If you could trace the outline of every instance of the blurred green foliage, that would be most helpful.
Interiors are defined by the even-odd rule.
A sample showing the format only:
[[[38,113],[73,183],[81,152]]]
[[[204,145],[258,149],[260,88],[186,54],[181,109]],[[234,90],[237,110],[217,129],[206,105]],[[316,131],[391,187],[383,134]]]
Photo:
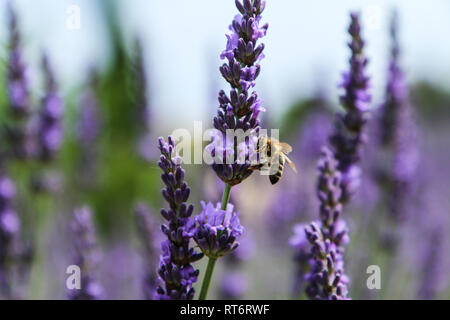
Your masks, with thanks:
[[[431,119],[441,119],[446,121],[450,115],[450,93],[442,88],[425,81],[419,81],[411,86],[410,93],[411,91],[411,97],[414,104],[420,115],[426,118]]]
[[[286,137],[288,141],[296,138],[296,135],[302,127],[304,123],[307,116],[313,112],[318,111],[323,111],[328,112],[332,110],[331,103],[319,94],[308,99],[301,99],[297,100],[289,107],[287,111],[282,118],[280,127]]]

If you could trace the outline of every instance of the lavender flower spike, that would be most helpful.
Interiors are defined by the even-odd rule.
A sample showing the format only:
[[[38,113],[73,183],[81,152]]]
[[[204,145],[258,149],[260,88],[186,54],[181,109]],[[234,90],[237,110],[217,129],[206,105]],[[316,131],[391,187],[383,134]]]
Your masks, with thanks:
[[[158,298],[162,299],[177,300],[192,300],[194,296],[195,292],[193,285],[197,280],[199,272],[190,264],[204,257],[202,253],[197,253],[190,245],[190,241],[193,237],[195,232],[195,222],[191,216],[194,208],[192,204],[188,206],[186,203],[190,194],[190,189],[184,181],[184,171],[181,166],[181,158],[175,154],[175,143],[173,137],[169,136],[166,143],[163,138],[159,138],[159,148],[161,152],[160,160],[158,164],[164,173],[160,176],[166,187],[162,191],[162,195],[169,205],[169,210],[162,209],[161,214],[168,224],[162,225],[161,229],[167,238],[161,245],[162,251],[158,273],[162,284],[157,290]]]
[[[62,117],[64,112],[64,106],[63,101],[58,92],[57,84],[55,78],[48,56],[44,55],[42,60],[42,64],[46,85],[44,98],[42,100],[41,111],[40,109],[38,136],[39,142],[39,157],[44,161],[51,160],[60,147],[63,139]]]
[[[10,275],[10,268],[11,262],[21,254],[17,251],[17,246],[20,235],[20,222],[17,214],[13,208],[12,202],[16,192],[15,186],[12,180],[6,176],[3,172],[0,172],[0,295],[2,295],[6,298],[12,298],[11,284],[9,279]]]
[[[387,163],[388,167],[384,168],[380,168],[380,177],[387,178],[386,191],[388,198],[389,210],[394,221],[399,222],[410,216],[414,206],[410,200],[417,191],[415,187],[417,178],[417,171],[420,164],[420,155],[418,145],[420,140],[419,131],[415,120],[414,111],[410,103],[407,83],[406,78],[399,65],[399,45],[397,37],[397,16],[394,11],[391,24],[391,36],[392,46],[385,100],[384,104],[380,108],[381,113],[380,122],[381,139],[380,143],[392,158],[391,163]]]
[[[157,287],[157,273],[158,263],[157,254],[158,250],[157,245],[158,240],[156,235],[157,229],[156,222],[152,214],[147,205],[143,203],[139,203],[134,209],[139,236],[143,245],[143,253],[145,266],[144,269],[144,274],[142,283],[142,287],[145,299],[154,301]]]
[[[398,121],[398,117],[399,107],[407,100],[408,92],[404,75],[399,65],[399,57],[400,51],[397,30],[398,21],[396,12],[394,12],[392,18],[390,28],[391,42],[392,40],[391,54],[388,73],[389,74],[385,94],[385,101],[381,107],[382,113],[380,121],[381,123],[381,144],[384,146],[388,146],[392,144],[394,139],[396,125]]]
[[[18,27],[18,19],[13,9],[10,4],[8,9],[9,17],[9,29],[10,33],[9,37],[10,47],[10,52],[8,70],[8,94],[10,105],[13,110],[13,113],[20,115],[26,115],[29,111],[29,94],[28,81],[26,75],[26,66],[23,60],[21,48],[21,36]]]
[[[217,203],[216,207],[211,203],[206,204],[202,201],[202,213],[194,218],[198,224],[194,239],[204,254],[210,258],[216,259],[224,256],[234,251],[240,244],[235,240],[244,233],[244,228],[240,225],[239,213],[233,213],[234,206],[229,203],[226,210],[221,210],[221,203]]]
[[[260,26],[261,14],[265,7],[265,1],[259,0],[245,0],[241,2],[236,0],[235,4],[240,13],[234,19],[230,27],[231,34],[227,35],[227,44],[220,57],[227,60],[220,68],[221,74],[231,87],[229,94],[222,90],[218,96],[219,106],[217,115],[214,119],[214,126],[216,131],[213,137],[213,141],[207,148],[215,161],[212,166],[219,178],[227,184],[231,186],[238,184],[251,175],[251,151],[256,141],[247,137],[244,141],[240,141],[236,138],[232,139],[226,139],[227,130],[241,130],[245,132],[258,132],[259,128],[258,114],[265,111],[262,105],[262,101],[252,89],[255,85],[255,81],[260,72],[259,62],[263,57],[264,44],[258,44],[258,40],[265,36],[268,25]],[[238,149],[244,151],[239,153]]]
[[[342,86],[345,92],[340,98],[341,103],[345,109],[345,113],[338,115],[336,123],[336,131],[330,138],[336,159],[339,161],[338,169],[342,174],[342,201],[347,202],[351,196],[356,190],[360,183],[360,168],[355,164],[360,161],[361,153],[361,147],[365,140],[365,136],[363,130],[368,118],[368,112],[370,108],[371,96],[368,90],[370,85],[368,76],[365,71],[368,61],[363,52],[365,41],[360,37],[361,29],[359,21],[359,14],[351,13],[351,25],[348,30],[351,36],[351,40],[349,46],[351,50],[350,69],[348,72],[343,74],[343,81]]]
[[[318,167],[319,173],[318,192],[318,196],[320,203],[320,220],[312,223],[305,228],[306,236],[312,247],[311,252],[313,261],[311,272],[307,277],[309,281],[306,292],[310,299],[347,299],[347,287],[348,279],[344,272],[344,262],[343,258],[344,250],[344,246],[347,245],[349,240],[347,227],[344,221],[340,219],[343,205],[340,201],[342,193],[341,182],[341,175],[338,169],[338,163],[330,150],[325,147],[322,152]]]
[[[296,224],[293,229],[294,233],[289,240],[289,244],[293,252],[293,258],[295,265],[295,272],[293,286],[293,296],[298,297],[302,294],[309,279],[311,267],[314,265],[314,261],[313,256],[311,253],[311,245],[309,242],[305,232],[307,225],[303,224]]]
[[[9,21],[9,47],[10,45],[7,79],[7,90],[10,109],[8,110],[11,114],[14,120],[12,126],[7,130],[8,138],[11,144],[13,154],[18,158],[26,157],[25,151],[26,121],[30,111],[29,90],[26,68],[22,55],[21,42],[21,37],[18,26],[18,18],[10,4],[8,9]]]
[[[90,209],[86,207],[83,207],[75,210],[71,226],[74,239],[73,239],[75,255],[75,259],[74,264],[80,267],[81,271],[81,289],[73,289],[69,291],[68,298],[72,300],[96,300],[104,298],[104,288],[93,278],[93,269],[95,269],[99,259],[99,253],[97,249],[95,230]]]

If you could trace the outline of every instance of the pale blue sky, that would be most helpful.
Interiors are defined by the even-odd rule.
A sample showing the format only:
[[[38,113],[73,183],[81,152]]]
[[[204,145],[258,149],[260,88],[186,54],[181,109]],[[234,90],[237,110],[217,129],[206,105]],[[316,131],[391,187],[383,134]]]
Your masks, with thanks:
[[[400,17],[400,37],[404,51],[403,64],[411,81],[419,79],[429,79],[450,90],[450,0],[339,0],[268,0],[263,20],[269,22],[268,36],[263,40],[266,44],[266,57],[262,62],[262,70],[256,88],[271,110],[271,115],[276,115],[297,98],[310,95],[320,85],[332,99],[337,100],[336,84],[340,81],[340,73],[347,68],[348,51],[346,44],[348,38],[346,32],[349,10],[359,10],[363,12],[364,35],[367,40],[367,54],[371,60],[369,72],[373,77],[375,97],[379,100],[384,84],[388,44],[387,25],[392,7],[397,7]],[[236,12],[233,0],[215,0],[101,0],[118,2],[124,32],[131,37],[138,33],[144,41],[152,90],[151,100],[156,118],[171,117],[178,119],[170,126],[184,122],[209,117],[215,107],[213,96],[220,87],[228,88],[220,78],[218,70],[220,52],[225,45],[225,33]],[[47,48],[54,60],[65,90],[83,80],[85,70],[93,63],[105,66],[108,58],[107,41],[96,2],[92,0],[15,0],[20,14],[27,47],[26,54],[34,66],[39,59],[37,54],[41,48]],[[69,31],[66,26],[66,9],[71,3],[81,7],[81,30]],[[33,82],[37,84],[38,74],[33,66],[30,71]],[[5,23],[0,28],[0,41],[5,42]],[[5,0],[0,0],[0,13],[3,21]],[[160,120],[162,126],[169,122]]]

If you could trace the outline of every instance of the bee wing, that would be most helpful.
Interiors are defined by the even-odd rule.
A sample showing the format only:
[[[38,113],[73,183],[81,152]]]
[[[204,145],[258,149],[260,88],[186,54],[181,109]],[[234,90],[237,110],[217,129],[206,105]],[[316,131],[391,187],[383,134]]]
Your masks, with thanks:
[[[297,173],[297,170],[294,163],[286,156],[285,157],[286,161],[295,173]]]
[[[289,144],[281,142],[279,144],[280,148],[281,146],[281,151],[285,154],[290,154],[288,153],[292,152],[292,148]]]

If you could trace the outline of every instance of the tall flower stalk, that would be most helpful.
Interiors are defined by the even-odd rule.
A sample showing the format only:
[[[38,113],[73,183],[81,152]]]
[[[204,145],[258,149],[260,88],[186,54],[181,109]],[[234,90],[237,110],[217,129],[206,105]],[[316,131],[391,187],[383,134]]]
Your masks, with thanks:
[[[17,213],[14,209],[13,201],[16,193],[15,184],[5,173],[2,167],[0,167],[0,294],[6,298],[13,298],[13,289],[11,285],[12,270],[11,266],[19,259],[21,254],[19,245],[20,237],[20,221]]]
[[[228,255],[236,250],[239,245],[237,238],[241,236],[245,231],[240,223],[239,216],[239,212],[234,212],[234,206],[228,202],[223,210],[224,202],[216,204],[216,207],[211,203],[202,203],[203,210],[195,219],[198,225],[194,236],[194,240],[202,251],[209,259],[199,298],[201,300],[206,299],[214,267],[217,259]]]
[[[72,300],[96,300],[104,298],[104,289],[95,278],[93,274],[99,260],[99,252],[97,248],[95,229],[92,219],[92,213],[90,209],[86,207],[83,207],[75,210],[71,224],[71,229],[73,237],[74,257],[74,264],[80,267],[81,273],[81,288],[77,289],[71,289],[68,294],[68,298]]]
[[[144,273],[142,283],[142,288],[145,300],[154,300],[157,286],[157,271],[158,267],[157,262],[157,248],[158,238],[156,234],[157,230],[156,221],[147,205],[140,203],[134,209],[138,233],[143,246]]]
[[[148,82],[149,84],[148,75],[146,72],[143,46],[139,38],[136,38],[134,46],[133,73],[133,93],[134,99],[133,103],[135,108],[134,110],[138,133],[138,150],[140,155],[147,161],[152,161],[155,157],[156,148],[154,148],[151,127],[151,108],[149,100]]]
[[[23,160],[27,159],[26,144],[27,132],[26,128],[30,112],[30,97],[27,73],[27,66],[23,57],[22,42],[18,17],[12,5],[8,4],[9,52],[6,77],[7,103],[5,127],[3,128],[0,146],[0,294],[5,298],[17,298],[18,292],[13,288],[18,282],[27,280],[31,259],[31,251],[22,237],[22,224],[19,215],[15,209],[18,199],[14,180],[8,173],[8,165],[15,160]]]
[[[45,54],[42,58],[42,67],[45,79],[45,94],[42,100],[39,116],[38,139],[38,157],[43,161],[51,161],[55,157],[56,153],[60,148],[63,140],[63,134],[62,119],[64,111],[64,104],[62,99],[58,92],[58,88],[53,69],[50,63],[49,57]]]
[[[18,19],[16,14],[11,5],[8,6],[9,28],[9,59],[7,73],[7,89],[9,105],[8,111],[11,116],[11,125],[7,129],[7,136],[10,143],[11,151],[11,155],[18,159],[22,159],[26,157],[25,139],[26,139],[26,125],[28,117],[30,113],[29,88],[27,76],[27,68],[23,58],[21,43],[21,35],[18,26]]]
[[[412,107],[409,101],[408,92],[408,88],[404,74],[399,65],[399,57],[400,51],[398,37],[398,15],[394,12],[392,18],[390,31],[392,44],[385,98],[385,103],[381,106],[380,127],[380,145],[388,154],[388,160],[387,167],[383,168],[384,172],[380,172],[386,183],[386,193],[388,196],[388,204],[391,218],[396,222],[401,222],[406,218],[411,210],[408,206],[409,200],[414,184],[417,180],[416,172],[419,164],[418,135],[418,131],[414,120]]]
[[[421,197],[418,191],[418,186],[423,182],[418,175],[418,170],[420,162],[420,155],[419,151],[420,139],[418,128],[415,122],[413,109],[409,99],[409,92],[406,77],[400,65],[400,56],[401,52],[398,35],[398,14],[394,11],[392,15],[390,28],[391,48],[384,102],[380,108],[378,127],[380,134],[378,143],[380,155],[378,159],[376,176],[383,194],[384,199],[387,204],[387,215],[388,223],[381,237],[381,245],[387,255],[388,262],[386,268],[390,270],[386,282],[391,284],[395,277],[395,272],[398,267],[398,249],[405,234],[401,235],[405,222],[413,216],[420,204]]]
[[[78,170],[79,172],[80,181],[84,187],[91,187],[96,176],[97,171],[98,145],[102,127],[102,122],[101,107],[99,99],[97,95],[98,81],[98,75],[96,70],[92,69],[90,72],[86,87],[81,95],[79,103],[79,112],[76,127],[76,131],[77,139],[79,143],[81,151]]]
[[[348,30],[351,37],[349,45],[351,50],[350,71],[343,74],[344,80],[342,86],[345,90],[340,100],[346,112],[337,116],[335,131],[329,139],[333,149],[324,148],[318,166],[319,172],[317,193],[320,204],[320,219],[303,228],[311,248],[311,255],[299,255],[299,251],[304,250],[308,248],[302,236],[295,236],[290,244],[297,250],[296,255],[302,265],[300,269],[304,270],[306,263],[310,265],[310,271],[306,276],[308,283],[305,291],[310,299],[348,299],[347,289],[348,279],[344,271],[344,247],[349,241],[348,232],[345,221],[341,219],[343,207],[350,199],[357,189],[360,182],[361,170],[358,163],[361,156],[361,148],[365,139],[364,128],[368,118],[371,97],[368,91],[369,83],[369,77],[364,73],[368,61],[363,54],[364,42],[360,34],[361,30],[358,13],[351,13],[351,22]],[[302,227],[296,227],[295,232],[301,232]]]
[[[161,243],[162,253],[160,257],[160,261],[158,273],[161,284],[157,289],[157,298],[167,300],[192,300],[194,296],[195,292],[193,285],[197,280],[199,270],[194,269],[192,263],[197,261],[203,257],[203,254],[195,251],[190,244],[195,232],[195,222],[192,216],[194,208],[192,204],[186,205],[190,194],[190,189],[184,180],[184,171],[181,166],[182,159],[175,152],[175,140],[169,135],[167,143],[163,138],[159,138],[159,147],[161,154],[158,164],[164,173],[160,176],[166,187],[162,190],[162,194],[170,208],[161,210],[161,214],[168,223],[163,225],[161,229],[167,239]]]
[[[223,300],[239,300],[243,298],[248,289],[248,280],[242,269],[245,262],[249,260],[254,253],[254,246],[253,239],[250,234],[246,231],[246,237],[239,242],[239,247],[230,254],[226,256],[223,260],[225,264],[225,271],[220,282],[218,293],[219,298]]]
[[[334,134],[330,137],[330,141],[333,148],[334,155],[338,161],[338,169],[342,174],[342,197],[341,201],[345,203],[349,201],[351,197],[360,185],[361,174],[361,170],[358,164],[361,157],[361,148],[366,139],[364,128],[369,116],[368,112],[370,108],[371,96],[368,90],[370,85],[370,79],[367,75],[365,70],[368,63],[368,59],[364,55],[363,51],[365,43],[361,36],[361,28],[359,20],[359,14],[352,12],[350,26],[348,31],[351,37],[349,45],[351,50],[350,65],[350,70],[343,74],[343,81],[341,85],[344,89],[344,93],[340,98],[341,103],[344,108],[345,113],[337,115],[336,127]]]
[[[311,251],[313,263],[309,277],[309,283],[305,290],[310,299],[347,299],[347,287],[348,279],[344,272],[344,246],[348,244],[348,231],[345,222],[341,218],[343,206],[341,202],[342,192],[342,187],[341,174],[338,170],[338,163],[329,149],[324,147],[318,167],[319,174],[317,191],[320,204],[320,220],[312,223],[305,228],[306,236],[312,247]]]
[[[231,33],[227,35],[227,45],[220,57],[226,61],[220,68],[221,75],[232,86],[228,95],[223,89],[218,96],[219,105],[218,112],[213,122],[216,130],[212,144],[206,148],[215,160],[212,166],[217,175],[225,184],[220,210],[216,209],[216,215],[223,215],[224,219],[228,216],[223,212],[229,212],[228,204],[231,191],[231,187],[240,183],[251,175],[253,171],[251,161],[252,140],[246,136],[244,141],[239,141],[235,135],[233,139],[228,139],[227,130],[249,132],[259,132],[258,114],[265,111],[262,105],[262,101],[253,89],[256,79],[260,72],[259,62],[263,57],[264,44],[258,44],[258,40],[266,35],[268,24],[260,25],[262,13],[265,7],[265,0],[236,0],[235,4],[239,12],[229,27]],[[209,254],[209,259],[199,299],[206,299],[217,257]],[[218,237],[225,237],[221,231]],[[228,238],[229,244],[235,241]],[[236,226],[230,226],[231,230]]]

